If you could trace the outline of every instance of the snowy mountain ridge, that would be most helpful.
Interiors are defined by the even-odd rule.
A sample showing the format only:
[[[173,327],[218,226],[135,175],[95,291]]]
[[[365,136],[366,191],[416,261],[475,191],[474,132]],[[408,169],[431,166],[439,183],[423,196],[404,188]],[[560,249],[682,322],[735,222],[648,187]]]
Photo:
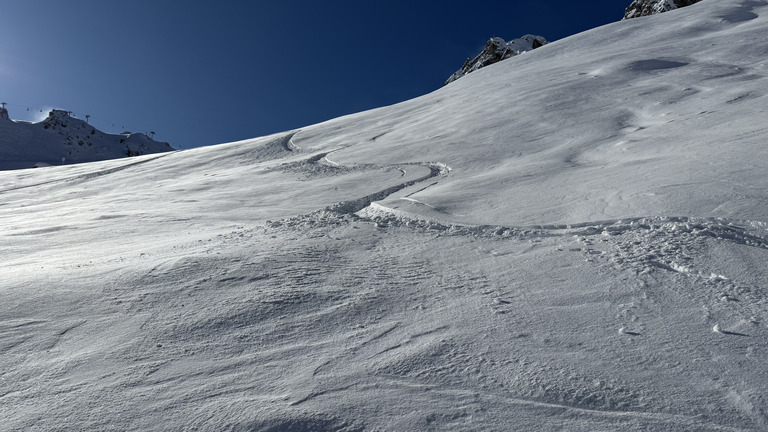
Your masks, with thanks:
[[[450,77],[446,81],[444,86],[468,74],[495,63],[518,55],[522,53],[536,49],[548,43],[548,41],[543,37],[528,34],[508,42],[499,37],[492,37],[486,44],[483,50],[476,57],[471,60],[468,57],[463,66]]]
[[[168,143],[155,141],[143,133],[108,134],[100,131],[85,121],[70,116],[67,111],[55,109],[51,111],[46,119],[38,123],[18,122],[11,120],[7,111],[4,107],[0,117],[0,170],[28,168],[32,167],[96,161],[164,152],[175,150]]]

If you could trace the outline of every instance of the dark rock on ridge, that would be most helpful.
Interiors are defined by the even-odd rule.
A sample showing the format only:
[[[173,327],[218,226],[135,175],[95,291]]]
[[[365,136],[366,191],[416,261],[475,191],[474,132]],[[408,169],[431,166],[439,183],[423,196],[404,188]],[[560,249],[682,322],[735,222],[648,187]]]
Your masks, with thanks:
[[[624,19],[634,18],[666,12],[675,9],[692,5],[702,0],[635,0],[626,8],[625,12]]]
[[[483,51],[472,60],[467,59],[461,69],[455,72],[445,83],[446,85],[468,74],[484,67],[523,53],[541,47],[549,42],[543,37],[532,35],[526,35],[522,37],[508,42],[499,37],[493,37],[487,42]]]

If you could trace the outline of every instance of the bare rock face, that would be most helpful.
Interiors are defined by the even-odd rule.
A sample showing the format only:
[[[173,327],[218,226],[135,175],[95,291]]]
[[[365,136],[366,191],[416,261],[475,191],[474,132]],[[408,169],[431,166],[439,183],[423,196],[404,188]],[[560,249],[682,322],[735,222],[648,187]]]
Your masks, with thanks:
[[[624,19],[634,18],[666,12],[675,9],[692,5],[702,0],[635,0],[626,8],[625,12]]]
[[[489,40],[481,53],[471,60],[467,59],[462,68],[455,72],[445,83],[446,85],[468,74],[484,67],[523,53],[540,47],[548,43],[546,39],[540,36],[530,35],[526,35],[522,37],[508,42],[503,39],[498,37],[494,37]]]

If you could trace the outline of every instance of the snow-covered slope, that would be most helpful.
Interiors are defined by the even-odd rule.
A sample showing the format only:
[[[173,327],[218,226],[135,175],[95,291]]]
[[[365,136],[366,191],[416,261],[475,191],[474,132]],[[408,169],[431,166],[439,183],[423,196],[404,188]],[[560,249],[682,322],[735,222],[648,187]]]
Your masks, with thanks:
[[[445,83],[446,85],[470,73],[490,65],[523,53],[541,47],[549,42],[543,37],[532,35],[525,35],[525,36],[506,42],[502,38],[496,37],[491,38],[486,44],[483,50],[473,60],[467,59],[461,69],[455,72]]]
[[[96,161],[171,151],[174,149],[167,143],[155,141],[141,133],[116,135],[103,133],[82,120],[72,117],[65,110],[52,110],[47,118],[40,123],[17,122],[10,119],[7,112],[0,113],[0,170],[28,168],[32,167]]]
[[[634,18],[666,12],[679,8],[690,6],[702,0],[635,0],[626,8],[625,12],[624,19]]]
[[[768,426],[768,270],[767,176],[768,5],[750,0],[723,0],[592,30],[482,69],[422,98],[273,136],[212,147],[96,163],[0,173],[0,297],[0,428],[7,430],[254,430],[258,431],[477,430],[765,431]]]

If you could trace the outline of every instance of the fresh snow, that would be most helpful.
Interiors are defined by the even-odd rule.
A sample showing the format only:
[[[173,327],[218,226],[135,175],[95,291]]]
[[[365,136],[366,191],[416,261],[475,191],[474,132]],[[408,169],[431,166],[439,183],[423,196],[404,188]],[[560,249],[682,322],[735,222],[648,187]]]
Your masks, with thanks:
[[[0,173],[0,259],[0,414],[2,430],[196,430],[320,431],[479,430],[764,431],[768,426],[768,214],[766,95],[768,91],[768,3],[744,0],[704,1],[692,8],[604,26],[479,70],[437,91],[413,100],[272,136],[216,146],[116,160]]]

